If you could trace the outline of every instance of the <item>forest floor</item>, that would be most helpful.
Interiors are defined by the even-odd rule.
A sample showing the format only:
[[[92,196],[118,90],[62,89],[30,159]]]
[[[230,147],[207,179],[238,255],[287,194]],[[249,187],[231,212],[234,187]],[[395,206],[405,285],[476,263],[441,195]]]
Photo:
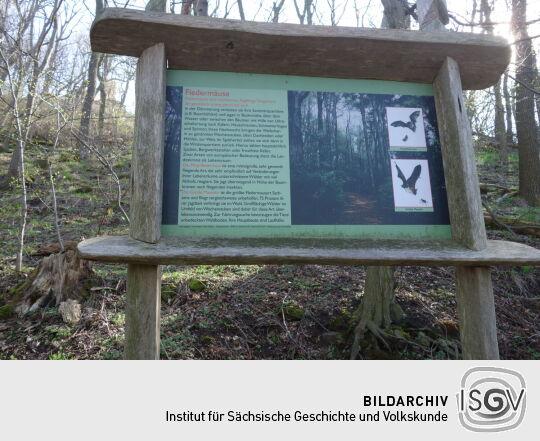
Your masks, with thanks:
[[[223,265],[219,266],[163,266],[161,333],[161,359],[348,359],[355,311],[362,299],[365,279],[365,268],[309,265]],[[118,359],[122,357],[125,317],[126,270],[124,266],[95,264],[89,292],[82,302],[82,320],[74,326],[65,325],[57,308],[45,308],[22,317],[15,316],[0,318],[0,359]],[[456,309],[453,268],[399,267],[396,273],[396,299],[406,314],[404,319],[388,329],[390,349],[380,347],[370,337],[362,344],[361,357],[367,359],[456,359],[460,357],[459,328]],[[60,210],[61,229],[64,240],[79,240],[101,234],[124,234],[128,228],[114,202],[116,187],[93,163],[64,154],[54,162]],[[540,268],[516,267],[512,268],[495,268],[493,272],[500,352],[503,359],[540,359]],[[32,183],[44,181],[37,150],[30,162],[30,207],[24,272],[15,274],[14,266],[19,220],[17,204],[18,190],[0,192],[1,215],[0,220],[0,307],[8,302],[13,289],[23,283],[42,256],[37,254],[44,244],[56,242],[49,187]],[[540,210],[530,208],[511,191],[517,184],[517,156],[514,152],[507,172],[497,166],[498,154],[488,149],[478,152],[480,181],[509,189],[494,188],[483,195],[494,213],[508,217],[540,222]],[[540,249],[540,238],[493,230],[488,233],[490,238],[518,241]],[[115,169],[125,186],[129,180],[128,156],[116,158]],[[0,153],[0,170],[7,170],[8,153]]]

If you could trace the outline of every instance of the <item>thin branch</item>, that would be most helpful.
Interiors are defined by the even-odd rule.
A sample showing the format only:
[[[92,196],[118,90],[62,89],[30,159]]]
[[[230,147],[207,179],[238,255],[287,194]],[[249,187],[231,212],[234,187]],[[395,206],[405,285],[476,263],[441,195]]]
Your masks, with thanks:
[[[531,36],[530,36],[513,41],[515,42],[510,43],[510,45],[514,45],[520,42],[532,40],[540,37],[540,33],[539,35]]]
[[[539,91],[535,89],[531,86],[523,82],[518,80],[514,77],[511,75],[507,73],[507,76],[517,83],[521,85],[527,89],[535,94],[540,95],[540,91]]]
[[[63,115],[62,110],[42,97],[40,97],[41,101],[57,110],[59,115],[60,115],[65,123],[70,123],[69,128],[71,133],[80,144],[95,155],[98,160],[109,172],[116,184],[117,188],[117,198],[116,203],[128,223],[130,222],[129,217],[122,205],[122,189],[120,180],[109,160],[93,145],[83,139],[82,133],[73,125],[73,121],[68,119]]]
[[[514,238],[518,236],[516,234],[511,228],[511,227],[499,220],[499,218],[495,215],[493,211],[487,203],[486,201],[482,200],[482,204],[492,218],[495,223],[501,227],[507,230]]]

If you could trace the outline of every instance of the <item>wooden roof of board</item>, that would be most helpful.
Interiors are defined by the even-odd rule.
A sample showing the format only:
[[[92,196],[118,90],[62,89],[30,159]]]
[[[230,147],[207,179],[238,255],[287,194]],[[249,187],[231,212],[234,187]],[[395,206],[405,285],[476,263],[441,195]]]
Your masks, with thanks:
[[[464,89],[482,89],[494,85],[509,64],[511,52],[508,42],[504,38],[478,34],[450,32],[425,32],[401,30],[320,26],[277,23],[264,23],[201,17],[117,8],[106,8],[95,19],[91,29],[92,51],[138,57],[146,48],[161,42],[165,43],[169,69],[180,69],[290,75],[432,83],[447,56],[455,59],[459,65]]]

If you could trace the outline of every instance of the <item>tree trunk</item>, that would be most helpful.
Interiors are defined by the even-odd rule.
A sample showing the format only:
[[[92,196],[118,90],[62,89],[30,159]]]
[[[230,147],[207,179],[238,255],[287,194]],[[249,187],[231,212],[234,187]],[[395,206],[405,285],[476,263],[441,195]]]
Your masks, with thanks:
[[[237,4],[240,17],[241,21],[245,21],[245,14],[244,12],[242,0],[237,0]]]
[[[197,0],[195,11],[195,15],[200,16],[208,16],[208,1],[206,0]]]
[[[192,3],[193,5],[194,0],[184,0],[183,4],[182,2],[181,14],[184,15],[190,15],[191,13]]]
[[[409,29],[411,24],[411,23],[408,5],[406,0],[381,0],[384,10],[381,27],[391,29]]]
[[[394,300],[394,267],[382,267],[376,266],[366,268],[366,283],[361,305],[355,313],[360,318],[354,332],[354,341],[351,350],[351,359],[356,359],[360,350],[360,343],[367,329],[377,336],[381,335],[379,330],[388,327],[394,319],[401,318],[402,312]],[[406,29],[410,28],[410,17],[408,3],[404,0],[381,0],[384,8],[384,15],[382,26],[389,28],[401,28]]]
[[[529,88],[535,83],[534,72],[532,43],[527,31],[526,18],[526,12],[527,4],[526,0],[512,0],[512,28],[516,41],[516,109],[515,113],[516,127],[519,149],[519,193],[531,206],[540,206],[540,158],[535,117],[535,109],[534,94]]]
[[[318,91],[316,95],[317,97],[317,138],[318,142],[317,149],[317,163],[320,168],[322,161],[324,155],[324,141],[323,134],[324,136],[323,125],[323,93]]]
[[[275,1],[272,8],[272,22],[274,23],[278,23],[279,21],[280,14],[282,10],[284,4],[284,0],[281,0],[279,3]]]
[[[446,0],[428,0],[420,1],[417,1],[417,12],[419,25],[421,31],[445,31],[445,26],[449,21],[449,17],[446,4]]]
[[[505,129],[504,107],[503,105],[501,93],[501,83],[500,79],[494,87],[495,103],[495,117],[494,121],[495,137],[496,141],[500,148],[500,162],[503,167],[506,167],[508,162],[508,154]],[[487,0],[481,0],[481,11],[483,19],[483,24],[484,28],[488,34],[493,35],[494,33],[494,27],[491,19],[492,7]]]
[[[500,79],[494,87],[495,97],[495,139],[499,146],[500,150],[500,162],[502,166],[506,168],[508,163],[508,149],[506,135],[505,119],[505,115],[501,92],[501,83]]]
[[[508,84],[508,75],[509,74],[505,73],[503,79],[503,92],[505,104],[506,126],[506,136],[507,144],[513,144],[514,140],[513,132],[512,109],[511,95],[509,91]]]
[[[21,222],[18,247],[16,258],[15,270],[18,272],[22,272],[24,249],[25,236],[28,217],[27,192],[26,179],[26,171],[24,155],[25,153],[26,142],[20,134],[20,138],[17,144],[20,157],[20,163],[19,165],[20,169],[21,191]]]
[[[105,113],[106,113],[107,97],[106,83],[109,72],[110,59],[107,55],[103,55],[100,61],[100,65],[98,69],[97,76],[99,80],[99,88],[98,88],[100,96],[99,108],[98,117],[98,141],[100,145],[103,145],[104,139]]]
[[[2,30],[5,29],[5,26],[9,4],[9,0],[0,0],[0,27]]]
[[[306,24],[312,24],[312,20],[314,9],[313,0],[304,0],[303,8],[301,11],[297,0],[294,0],[294,5],[300,24],[308,23]]]
[[[365,289],[365,293],[370,292],[374,292],[378,293],[378,297],[364,295],[364,299],[362,305],[359,310],[360,314],[360,322],[368,323],[371,322],[382,328],[386,328],[390,326],[393,320],[397,315],[392,306],[394,303],[394,289],[395,285],[394,280],[395,267],[382,267],[368,267]],[[381,302],[380,298],[384,299]]]
[[[170,0],[149,0],[145,8],[146,11],[151,11],[168,12],[170,8],[169,1]],[[184,1],[183,6],[185,3]]]
[[[88,140],[90,132],[90,126],[92,107],[96,92],[97,74],[101,56],[99,53],[92,52],[90,58],[88,66],[88,72],[86,85],[86,89],[83,101],[82,112],[80,126],[81,135],[84,140]],[[103,0],[96,0],[96,16],[104,8]],[[86,157],[86,152],[81,145],[80,148],[80,153],[82,157]]]
[[[19,177],[20,173],[21,155],[20,143],[17,142],[14,150],[11,157],[8,169],[8,180]]]
[[[91,120],[92,106],[96,93],[97,75],[101,54],[92,51],[90,58],[88,68],[88,72],[85,95],[83,100],[82,113],[80,125],[80,129],[83,139],[88,140],[90,133],[90,124]],[[81,156],[86,156],[86,152],[81,149]]]
[[[8,175],[12,178],[19,177],[24,157],[23,153],[20,149],[24,147],[31,136],[33,114],[35,109],[36,97],[39,93],[38,86],[41,78],[48,68],[52,55],[56,37],[58,30],[58,20],[54,17],[58,12],[57,6],[58,2],[54,4],[53,14],[49,19],[53,23],[50,29],[51,35],[41,61],[39,55],[44,44],[45,39],[50,30],[42,30],[32,54],[31,67],[31,73],[27,88],[28,88],[24,114],[22,123],[23,129],[22,133],[23,139],[21,139],[13,153],[10,163]],[[14,106],[17,99],[17,94],[13,94]],[[10,81],[14,80],[11,77]]]
[[[380,330],[389,327],[393,321],[403,318],[403,312],[399,306],[394,301],[395,296],[394,292],[395,284],[394,279],[395,267],[367,267],[364,295],[360,306],[355,313],[355,317],[358,321],[354,334],[354,339],[351,351],[351,359],[356,359],[360,351],[360,345],[367,330],[371,331],[375,336],[380,338],[384,341]]]
[[[540,91],[540,76],[538,68],[536,53],[533,50],[533,75],[534,79],[533,86],[536,91]],[[540,93],[534,93],[534,97],[536,106],[536,114],[538,121],[537,128],[537,132],[538,142],[540,142]]]

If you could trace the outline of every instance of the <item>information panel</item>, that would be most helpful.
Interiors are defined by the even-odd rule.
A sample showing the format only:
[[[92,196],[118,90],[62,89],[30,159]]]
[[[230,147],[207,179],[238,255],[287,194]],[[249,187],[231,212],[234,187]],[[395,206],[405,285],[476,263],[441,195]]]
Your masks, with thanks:
[[[449,217],[432,85],[368,80],[355,80],[214,72],[168,71],[162,235],[292,237],[299,236],[404,238],[409,237],[450,238]]]

